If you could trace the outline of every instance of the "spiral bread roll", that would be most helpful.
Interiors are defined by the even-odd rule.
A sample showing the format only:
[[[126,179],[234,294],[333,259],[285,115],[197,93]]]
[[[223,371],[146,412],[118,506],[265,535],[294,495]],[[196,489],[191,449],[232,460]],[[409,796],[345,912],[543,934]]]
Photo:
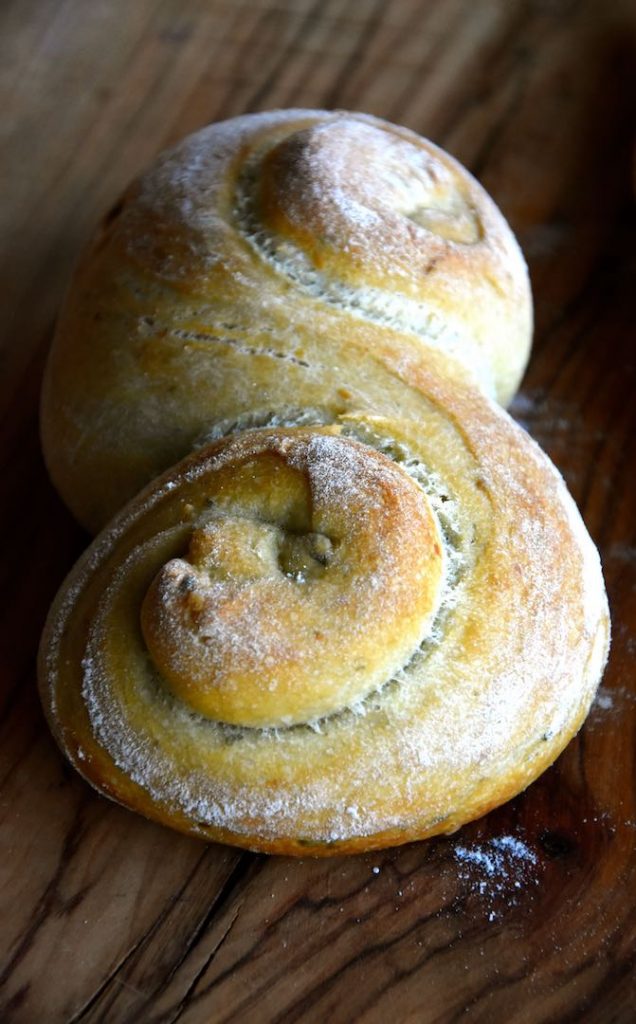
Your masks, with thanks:
[[[417,380],[427,407],[418,423],[364,415],[339,417],[332,425],[249,430],[221,439],[185,460],[144,491],[96,540],[64,586],[49,619],[41,656],[43,699],[53,730],[72,763],[103,792],[155,819],[195,834],[260,850],[293,854],[354,852],[453,830],[520,791],[554,760],[586,715],[607,653],[608,621],[598,558],[561,480],[530,439],[476,393],[422,376]]]
[[[364,115],[296,110],[245,116],[206,128],[167,153],[124,195],[81,261],[58,324],[45,379],[42,410],[43,445],[49,471],[64,500],[83,524],[95,532],[140,488],[184,455],[219,422],[261,418],[293,407],[335,415],[362,410],[417,417],[419,401],[407,382],[410,365],[425,365],[455,379],[469,379],[503,403],[511,398],[526,364],[531,334],[531,304],[527,273],[521,253],[503,217],[478,183],[448,155],[412,132]]]
[[[295,111],[242,118],[205,130],[168,154],[132,189],[121,214],[87,255],[68,299],[48,371],[43,423],[47,456],[61,490],[81,520],[96,526],[140,484],[147,484],[96,538],[63,585],[49,616],[39,653],[41,698],[53,732],[70,761],[98,790],[153,819],[198,836],[268,852],[321,855],[373,849],[454,830],[519,792],[551,764],[580,726],[589,708],[608,653],[609,618],[598,556],[559,474],[531,440],[487,394],[509,395],[525,362],[530,318],[526,274],[511,234],[479,186],[446,155],[407,131],[361,116]]]

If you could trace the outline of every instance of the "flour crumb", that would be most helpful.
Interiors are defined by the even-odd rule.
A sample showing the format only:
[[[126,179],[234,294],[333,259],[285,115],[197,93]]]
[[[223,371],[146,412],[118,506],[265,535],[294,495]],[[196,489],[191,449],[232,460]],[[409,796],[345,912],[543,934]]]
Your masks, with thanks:
[[[523,841],[514,835],[504,835],[483,842],[456,846],[453,851],[455,860],[458,865],[458,878],[469,895],[479,897],[484,904],[487,920],[493,922],[499,919],[502,907],[518,906],[521,893],[530,885],[538,884],[536,873],[538,862],[537,854]]]
[[[611,692],[602,688],[600,688],[597,694],[595,702],[596,707],[602,710],[609,710],[613,708],[614,702]]]

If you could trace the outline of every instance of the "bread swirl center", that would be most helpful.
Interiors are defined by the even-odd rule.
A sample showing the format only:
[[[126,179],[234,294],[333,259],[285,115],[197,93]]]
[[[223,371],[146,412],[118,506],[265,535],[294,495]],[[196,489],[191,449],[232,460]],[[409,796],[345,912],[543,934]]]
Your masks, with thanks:
[[[207,482],[208,507],[193,524],[187,551],[159,569],[142,604],[141,623],[146,644],[154,664],[175,695],[205,716],[236,725],[273,727],[311,721],[362,699],[398,671],[426,637],[440,602],[444,565],[439,527],[426,495],[402,469],[380,453],[351,439],[312,431],[260,431],[241,441],[229,440],[219,463]]]
[[[258,203],[263,225],[279,239],[284,258],[284,239],[298,246],[321,273],[334,274],[351,286],[390,286],[405,294],[419,294],[423,280],[452,249],[470,248],[482,239],[483,229],[463,177],[442,153],[401,135],[344,116],[295,132],[265,155],[261,164]]]

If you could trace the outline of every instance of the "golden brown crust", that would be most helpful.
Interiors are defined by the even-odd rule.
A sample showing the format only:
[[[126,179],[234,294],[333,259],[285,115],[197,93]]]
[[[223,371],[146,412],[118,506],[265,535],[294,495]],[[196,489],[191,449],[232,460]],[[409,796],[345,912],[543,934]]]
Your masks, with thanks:
[[[362,408],[384,414],[420,415],[417,396],[408,399],[383,368],[383,350],[399,350],[402,365],[426,365],[454,378],[469,377],[505,403],[512,395],[525,365],[530,341],[531,307],[526,269],[514,238],[491,200],[463,168],[436,147],[411,132],[364,115],[314,111],[289,111],[247,116],[206,128],[167,153],[135,184],[81,261],[60,319],[46,375],[42,409],[43,448],[53,480],[80,522],[95,531],[147,481],[191,450],[197,439],[221,421],[232,421],[245,413],[285,415],[290,408],[316,409],[329,416]]]
[[[443,566],[442,545],[438,524],[426,497],[409,476],[381,454],[328,432],[248,432],[217,443],[218,461],[205,476],[207,507],[193,525],[187,553],[164,564],[146,592],[141,611],[142,632],[150,656],[172,693],[205,717],[244,727],[284,727],[320,718],[365,697],[399,670],[421,643],[439,604]],[[376,641],[381,622],[382,645]]]
[[[416,384],[429,409],[419,423],[361,415],[342,417],[331,425],[256,431],[220,441],[185,460],[140,495],[93,544],[62,589],[50,616],[41,651],[40,674],[43,700],[58,740],[76,767],[98,788],[130,807],[185,832],[268,852],[321,855],[372,849],[453,830],[520,791],[552,762],[581,724],[592,699],[607,651],[608,621],[598,558],[559,476],[529,438],[502,413],[476,393],[422,372]],[[335,472],[343,445],[372,466],[392,459],[390,482],[406,473],[433,511],[444,546],[444,576],[438,608],[417,651],[367,696],[344,703],[320,718],[268,728],[225,725],[212,715],[194,711],[171,687],[147,648],[140,626],[141,607],[153,577],[187,548],[211,506],[234,504],[232,474],[216,489],[224,458],[244,449],[269,452],[288,440],[296,447],[325,446],[324,478]],[[324,609],[323,629],[339,632],[341,609],[337,601]],[[384,656],[384,612],[376,610],[372,649]],[[391,581],[380,571],[377,577],[378,601],[391,610]],[[298,689],[312,688],[313,673],[296,674]],[[410,547],[401,571],[409,578]],[[244,484],[237,478],[237,492],[244,503]]]

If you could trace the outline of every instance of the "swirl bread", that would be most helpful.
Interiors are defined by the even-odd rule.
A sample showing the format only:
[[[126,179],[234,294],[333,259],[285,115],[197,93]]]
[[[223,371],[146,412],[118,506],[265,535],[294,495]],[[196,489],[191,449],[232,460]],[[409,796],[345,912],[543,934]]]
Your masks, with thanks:
[[[60,428],[59,486],[83,521],[97,523],[136,485],[208,434],[205,443],[144,487],[98,536],[63,585],[49,616],[40,651],[40,690],[52,731],[73,765],[100,791],[149,817],[195,835],[270,852],[319,855],[372,849],[453,830],[518,793],[550,765],[580,726],[590,706],[607,655],[609,620],[598,556],[559,475],[530,438],[475,384],[482,366],[507,394],[525,359],[529,319],[525,270],[509,233],[477,186],[443,154],[408,133],[366,117],[295,112],[244,118],[203,132],[166,156],[126,201],[128,210],[89,254],[69,297],[48,374],[44,428],[49,460]],[[325,213],[326,176],[364,138],[381,181],[393,178],[393,147],[407,146],[434,163],[431,180],[456,183],[465,204],[442,188],[440,204],[415,202],[421,225],[395,227],[395,193],[379,213],[355,161],[350,182],[375,216],[346,219],[349,192]],[[451,344],[373,318],[370,305],[356,313],[331,299],[344,283],[363,303],[400,280],[403,294],[434,318],[455,317]],[[507,362],[485,326],[503,316],[515,343]],[[471,286],[483,318],[474,334],[467,328]],[[253,224],[257,209],[267,235],[255,240],[239,229]],[[90,370],[83,400],[71,354]],[[395,228],[404,256],[384,260]],[[423,270],[439,254],[439,291]],[[309,262],[319,269],[319,296],[305,276]],[[96,444],[93,456],[71,430],[86,431]],[[476,284],[498,269],[499,288]],[[144,318],[152,321],[151,341],[138,326]],[[367,246],[354,228],[363,220]],[[254,288],[258,266],[265,282]]]
[[[408,366],[422,363],[454,378],[470,378],[487,393],[506,403],[516,389],[527,359],[531,329],[531,302],[525,263],[505,221],[485,192],[451,157],[409,131],[363,115],[292,111],[246,116],[206,128],[164,155],[128,192],[82,260],[60,318],[46,375],[42,411],[43,446],[49,471],[64,500],[83,524],[95,532],[146,483],[184,455],[219,421],[235,421],[251,412],[252,421],[292,406],[333,415],[361,410],[417,417],[418,401],[408,383]]]

